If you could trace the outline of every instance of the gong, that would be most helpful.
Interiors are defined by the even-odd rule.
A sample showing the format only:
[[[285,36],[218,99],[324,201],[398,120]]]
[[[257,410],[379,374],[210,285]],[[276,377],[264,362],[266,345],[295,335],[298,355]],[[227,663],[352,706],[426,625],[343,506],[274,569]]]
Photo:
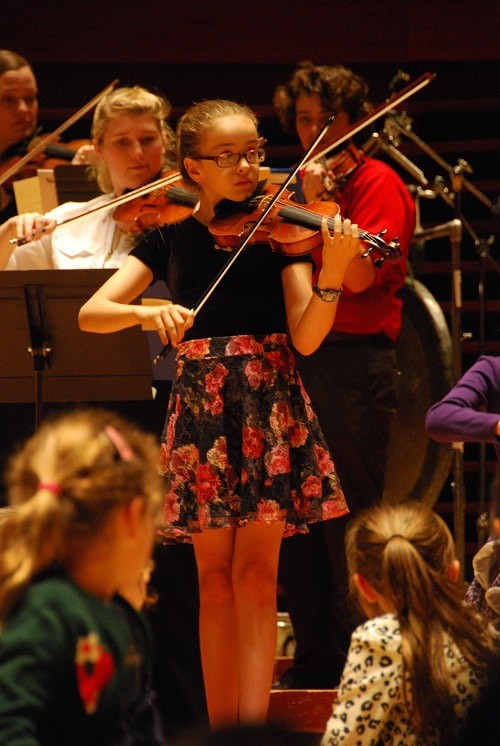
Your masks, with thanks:
[[[433,442],[425,434],[425,417],[430,406],[443,397],[453,385],[452,372],[452,342],[445,317],[437,301],[424,285],[416,280],[408,278],[400,294],[403,303],[401,332],[396,347],[396,351],[400,373],[399,411],[391,427],[388,458],[385,474],[384,500],[392,505],[406,499],[418,499],[430,507],[434,504],[449,473],[452,457],[451,445]]]

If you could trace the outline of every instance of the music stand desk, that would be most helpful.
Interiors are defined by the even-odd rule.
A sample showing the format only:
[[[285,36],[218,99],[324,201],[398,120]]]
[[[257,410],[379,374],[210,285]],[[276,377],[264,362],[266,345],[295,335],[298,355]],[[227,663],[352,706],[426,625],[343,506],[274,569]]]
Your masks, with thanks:
[[[151,384],[152,376],[147,336],[137,327],[110,334],[97,334],[80,331],[77,320],[79,309],[115,270],[29,270],[0,272],[0,337],[2,348],[0,359],[0,402],[9,403],[34,402],[36,426],[40,421],[44,402],[96,402],[114,400],[144,400],[152,398]]]

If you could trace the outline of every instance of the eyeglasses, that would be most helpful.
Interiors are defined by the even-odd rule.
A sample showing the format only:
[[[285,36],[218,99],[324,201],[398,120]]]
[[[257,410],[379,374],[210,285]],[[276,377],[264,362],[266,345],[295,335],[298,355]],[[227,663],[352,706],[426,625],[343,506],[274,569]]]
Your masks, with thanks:
[[[226,168],[233,167],[239,164],[240,160],[244,157],[249,164],[255,164],[263,162],[265,159],[266,154],[264,148],[252,148],[242,153],[225,152],[215,156],[196,156],[195,159],[200,160],[212,160],[221,168]]]

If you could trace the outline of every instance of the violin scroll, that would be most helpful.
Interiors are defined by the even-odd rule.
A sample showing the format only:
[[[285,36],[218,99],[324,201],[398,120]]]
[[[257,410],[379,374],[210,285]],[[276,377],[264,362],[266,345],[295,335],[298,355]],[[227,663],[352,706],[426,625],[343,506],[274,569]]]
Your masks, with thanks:
[[[368,258],[373,251],[378,255],[374,262],[375,267],[379,269],[386,260],[392,263],[398,263],[402,256],[402,252],[398,241],[399,237],[396,237],[388,242],[384,240],[383,236],[387,233],[387,229],[384,229],[375,235],[360,231],[360,236],[368,247],[362,254],[362,258]]]

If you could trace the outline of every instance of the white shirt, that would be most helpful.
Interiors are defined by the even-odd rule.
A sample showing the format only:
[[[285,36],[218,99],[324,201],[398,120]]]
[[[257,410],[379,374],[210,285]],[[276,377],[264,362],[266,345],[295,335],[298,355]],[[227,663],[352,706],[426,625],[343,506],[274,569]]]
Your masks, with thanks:
[[[38,240],[16,248],[12,254],[6,267],[7,270],[53,269],[79,269],[116,268],[122,265],[133,246],[133,239],[120,233],[117,245],[113,248],[113,241],[117,224],[112,218],[113,208],[90,214],[79,219],[57,227],[53,233]],[[86,203],[70,202],[64,203],[46,214],[50,217],[61,221],[105,204],[114,198],[114,194],[104,194]]]

